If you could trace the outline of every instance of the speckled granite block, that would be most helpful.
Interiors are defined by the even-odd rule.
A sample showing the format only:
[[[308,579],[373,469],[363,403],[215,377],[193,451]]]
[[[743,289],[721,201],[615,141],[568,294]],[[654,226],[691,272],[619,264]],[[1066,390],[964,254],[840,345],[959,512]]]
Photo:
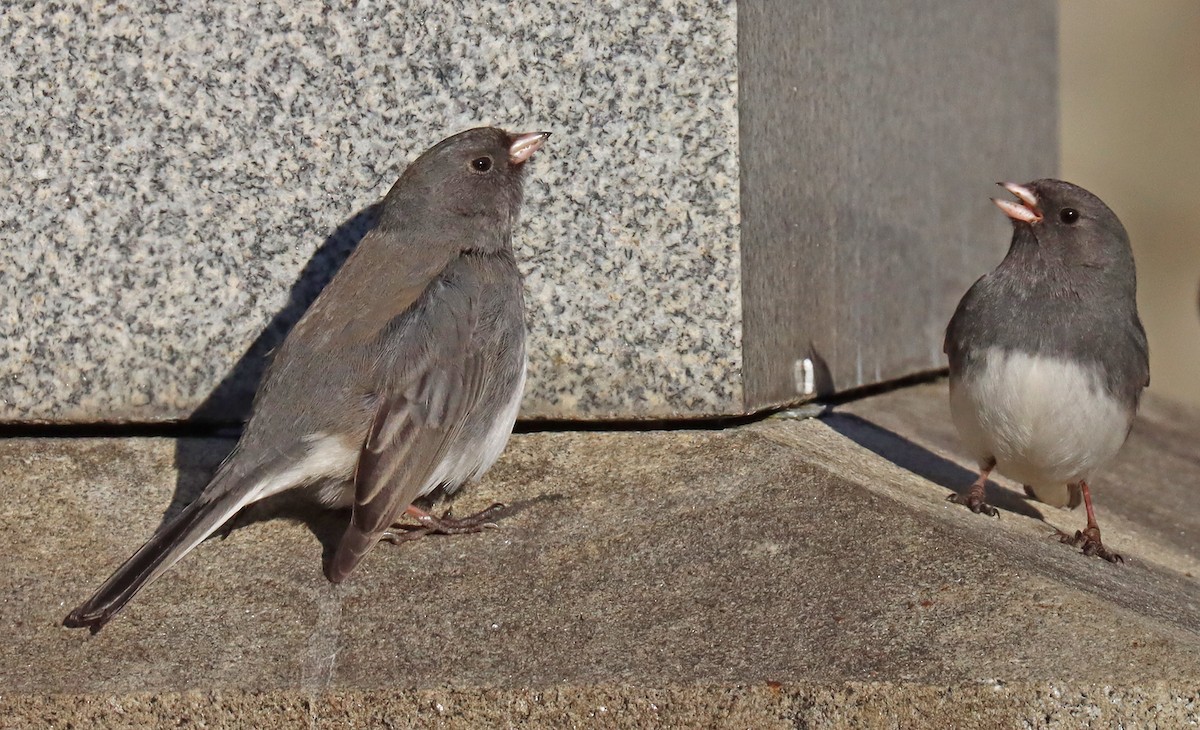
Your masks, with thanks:
[[[533,0],[517,3],[440,0],[342,5],[278,0],[247,4],[201,1],[173,5],[131,0],[120,3],[8,2],[0,18],[0,286],[0,421],[235,420],[245,415],[265,358],[372,223],[371,207],[410,160],[439,139],[476,124],[554,131],[549,147],[534,163],[516,244],[527,282],[531,372],[522,414],[527,418],[662,418],[741,413],[941,366],[940,333],[958,295],[997,259],[1003,223],[986,201],[992,179],[1041,177],[1056,167],[1054,9],[1046,0],[967,8],[952,0],[919,0],[894,8],[862,0],[760,1],[706,0]]]
[[[225,419],[245,413],[262,360],[328,275],[328,266],[370,220],[364,209],[381,196],[411,159],[444,136],[478,124],[554,131],[551,145],[534,163],[516,246],[527,278],[532,355],[525,416],[634,416],[719,412],[740,400],[740,363],[735,3],[726,0],[484,3],[438,0],[334,6],[321,2],[163,4],[132,0],[120,3],[7,2],[0,19],[0,336],[0,420],[170,420],[198,414]]]

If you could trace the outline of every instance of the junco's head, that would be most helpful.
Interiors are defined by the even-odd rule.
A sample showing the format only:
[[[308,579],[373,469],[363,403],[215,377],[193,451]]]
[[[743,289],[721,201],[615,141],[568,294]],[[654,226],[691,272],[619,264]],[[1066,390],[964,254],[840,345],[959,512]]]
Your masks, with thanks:
[[[1042,179],[1025,184],[999,183],[1017,198],[1017,202],[994,199],[995,204],[1013,221],[1015,238],[1038,244],[1043,257],[1069,264],[1103,268],[1133,264],[1128,236],[1122,223],[1108,206],[1091,192],[1070,183],[1053,179]]]
[[[471,129],[448,138],[428,150],[410,165],[388,195],[388,202],[399,196],[407,197],[427,210],[440,210],[480,223],[489,218],[508,224],[517,217],[522,199],[522,179],[525,162],[540,148],[550,133],[544,132],[512,134],[491,127]]]

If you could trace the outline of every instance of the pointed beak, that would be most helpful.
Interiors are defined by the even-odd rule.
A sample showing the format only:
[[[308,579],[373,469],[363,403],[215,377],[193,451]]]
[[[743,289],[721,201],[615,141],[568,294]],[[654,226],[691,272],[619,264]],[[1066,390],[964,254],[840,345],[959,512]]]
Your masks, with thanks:
[[[532,155],[542,147],[546,139],[550,136],[550,132],[533,132],[513,136],[509,149],[509,160],[511,164],[520,165],[527,161]]]
[[[1001,182],[997,184],[1009,191],[1018,199],[1019,203],[998,199],[993,199],[994,203],[1010,218],[1015,221],[1020,221],[1030,224],[1040,222],[1043,217],[1036,195],[1028,188],[1012,183]]]

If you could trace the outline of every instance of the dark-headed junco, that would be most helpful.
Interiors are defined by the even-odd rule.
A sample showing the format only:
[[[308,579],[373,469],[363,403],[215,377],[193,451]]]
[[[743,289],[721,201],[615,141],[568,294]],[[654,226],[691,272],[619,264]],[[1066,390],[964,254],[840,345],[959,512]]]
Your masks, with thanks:
[[[960,437],[980,466],[981,474],[966,494],[949,497],[977,512],[997,514],[984,500],[984,484],[993,467],[1024,484],[1029,495],[1054,506],[1086,504],[1087,528],[1062,540],[1082,547],[1084,553],[1115,562],[1122,559],[1103,545],[1087,481],[1116,454],[1128,436],[1143,388],[1149,383],[1147,340],[1137,312],[1135,267],[1128,236],[1117,216],[1095,194],[1060,180],[1044,179],[1022,185],[1002,183],[1018,201],[994,200],[1014,224],[1013,238],[1007,255],[994,271],[978,280],[963,297],[947,328],[944,349],[950,360],[950,409]]]
[[[541,147],[549,133],[509,134],[496,128],[477,128],[452,136],[425,152],[405,170],[383,201],[377,226],[367,235],[281,345],[265,375],[241,440],[199,497],[159,531],[63,622],[67,626],[100,629],[139,591],[250,504],[291,489],[331,509],[352,507],[350,522],[326,572],[330,581],[341,582],[405,511],[419,521],[418,533],[473,531],[485,525],[497,506],[461,520],[439,519],[412,506],[413,501],[441,486],[450,492],[483,474],[497,459],[507,443],[522,397],[526,368],[523,284],[511,246],[512,227],[521,206],[524,163]]]

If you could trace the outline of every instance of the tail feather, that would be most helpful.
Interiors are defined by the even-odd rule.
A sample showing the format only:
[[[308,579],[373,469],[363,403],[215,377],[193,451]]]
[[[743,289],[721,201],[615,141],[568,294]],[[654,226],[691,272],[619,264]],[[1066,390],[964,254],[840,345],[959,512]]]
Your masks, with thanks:
[[[379,535],[365,532],[351,521],[346,530],[333,557],[327,565],[326,576],[332,583],[340,583],[346,579],[361,560],[374,546],[379,540]]]
[[[250,501],[247,494],[226,493],[213,499],[199,498],[168,523],[161,528],[132,556],[121,565],[93,596],[72,611],[63,621],[64,626],[72,628],[89,627],[93,633],[98,631],[121,610],[133,596],[167,570],[218,529]]]

